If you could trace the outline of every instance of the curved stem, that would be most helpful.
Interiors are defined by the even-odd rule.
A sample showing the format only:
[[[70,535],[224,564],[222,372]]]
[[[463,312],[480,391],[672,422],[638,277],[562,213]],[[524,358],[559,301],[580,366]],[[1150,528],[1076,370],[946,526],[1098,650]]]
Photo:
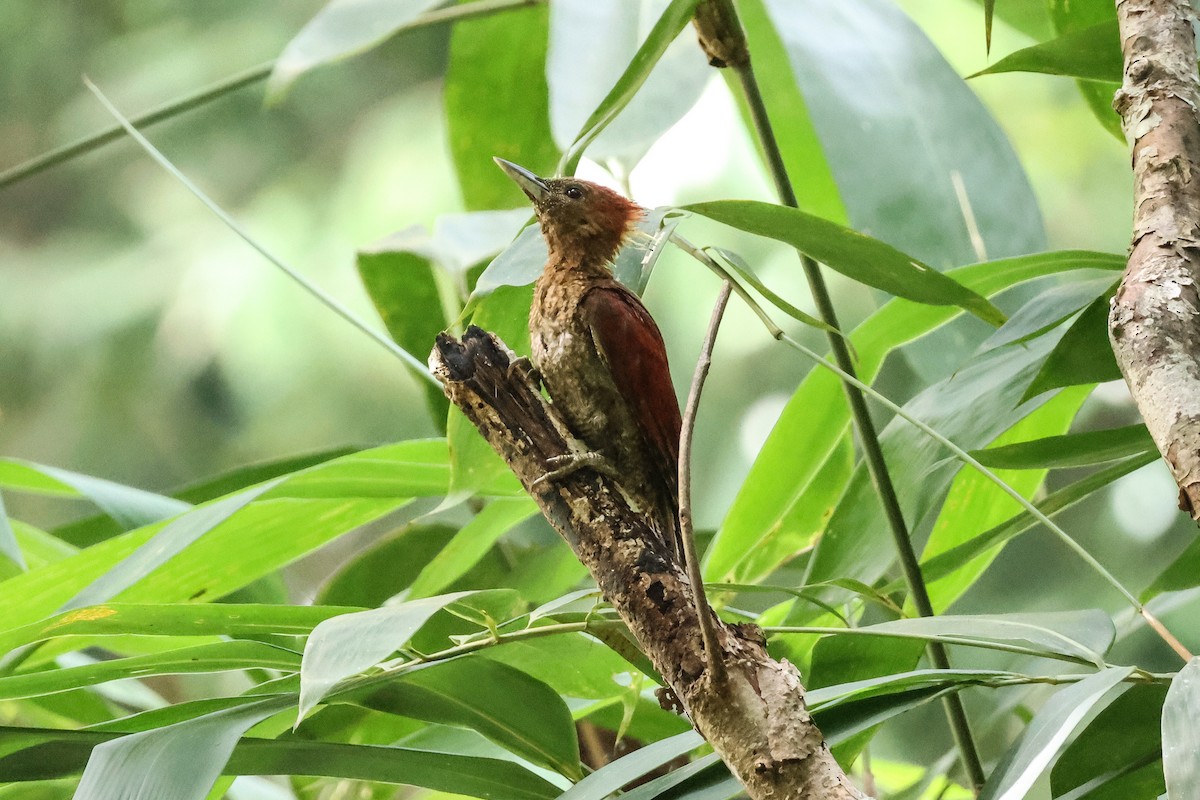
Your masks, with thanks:
[[[898,497],[889,472],[876,429],[862,392],[853,382],[844,380],[843,386],[868,470],[883,508],[914,607],[921,616],[934,616],[934,611]],[[786,206],[798,208],[798,203],[749,56],[733,65],[747,103],[756,133],[781,202]],[[973,785],[978,788],[985,782],[986,778],[961,697],[954,693],[944,699],[947,717],[965,769]],[[798,253],[821,321],[835,329],[839,328],[837,315],[818,263],[803,253]],[[840,336],[830,333],[828,338],[835,361],[841,372],[850,377],[855,375],[853,359],[845,341]],[[947,669],[951,666],[945,649],[939,642],[929,642],[927,649],[930,660],[936,668]],[[716,0],[735,35],[744,38],[732,0]]]
[[[679,448],[678,483],[679,517],[685,567],[695,602],[710,680],[717,683],[724,678],[724,664],[718,656],[718,646],[713,624],[713,615],[706,596],[694,534],[691,497],[691,460],[693,436],[700,397],[712,360],[712,353],[719,327],[732,290],[732,284],[727,280],[722,284],[701,349],[683,417]]]
[[[130,123],[137,128],[145,128],[207,104],[244,87],[268,79],[276,62],[269,61],[250,68],[132,118]],[[4,188],[78,156],[83,155],[123,137],[127,131],[120,125],[113,125],[30,159],[0,172],[0,189]],[[475,2],[441,9],[425,13],[393,32],[393,35],[439,23],[457,21],[537,4],[546,0],[479,0]]]
[[[95,85],[85,77],[84,82],[102,104],[120,123],[128,134],[156,161],[182,184],[235,233],[270,262],[324,305],[393,354],[410,367],[414,373],[436,386],[441,386],[430,372],[427,365],[382,333],[374,329],[345,306],[291,266],[272,253],[249,234],[226,212],[184,175],[133,126]]]

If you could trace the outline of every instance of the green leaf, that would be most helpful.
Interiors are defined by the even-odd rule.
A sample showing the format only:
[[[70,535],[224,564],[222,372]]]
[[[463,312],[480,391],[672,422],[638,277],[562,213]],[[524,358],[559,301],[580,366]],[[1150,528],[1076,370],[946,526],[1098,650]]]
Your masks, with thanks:
[[[1172,681],[1163,706],[1162,733],[1163,766],[1168,800],[1184,800],[1195,796],[1196,789],[1200,784],[1200,736],[1195,723],[1200,714],[1200,658],[1192,658]]]
[[[904,406],[905,410],[964,448],[977,447],[996,438],[1036,408],[1028,404],[1019,405],[1020,396],[1054,343],[1053,337],[1043,337],[1022,348],[1003,348],[976,358],[946,379],[927,388]],[[895,560],[895,553],[873,484],[864,465],[859,465],[812,555],[804,582],[809,583],[849,577],[873,584]],[[898,417],[881,432],[880,441],[905,518],[915,528],[936,505],[962,465],[957,459],[949,459],[941,445]]]
[[[1120,82],[1123,70],[1123,60],[1116,20],[1108,20],[1089,27],[1067,33],[1058,38],[1019,50],[1003,58],[994,64],[967,77],[973,78],[983,75],[1011,72],[1031,72],[1067,76],[1084,79],[1112,82]]]
[[[683,209],[751,233],[785,242],[850,278],[906,299],[933,305],[957,305],[993,325],[1001,325],[1005,319],[1004,315],[980,294],[881,241],[799,210],[763,202],[726,200],[687,205]]]
[[[845,704],[870,698],[909,691],[915,688],[920,689],[973,685],[997,679],[1012,678],[1022,678],[1019,674],[1007,671],[969,669],[947,670],[925,669],[849,682],[808,691],[806,695],[806,702],[814,712],[827,710]]]
[[[103,661],[87,665],[0,677],[0,699],[18,699],[71,691],[83,686],[94,687],[109,681],[158,675],[173,675],[217,672],[258,668],[297,672],[300,666],[300,654],[278,646],[254,641],[233,640],[176,649],[164,652]]]
[[[298,720],[302,720],[340,681],[375,665],[405,645],[433,615],[447,606],[481,592],[467,591],[404,602],[398,604],[340,616],[324,621],[313,630],[306,643],[301,671],[301,685]]]
[[[580,779],[579,747],[571,714],[562,698],[545,684],[523,672],[487,658],[468,657],[433,664],[404,674],[402,678],[370,698],[368,703],[371,707],[430,722],[470,728],[512,752],[532,762],[549,768],[573,780]]]
[[[1069,738],[1084,721],[1087,716],[1111,702],[1110,692],[1133,672],[1134,667],[1112,667],[1098,672],[1079,682],[1058,691],[1037,713],[1017,741],[1007,752],[989,778],[980,795],[980,800],[1013,800],[1024,797],[1038,779],[1055,761]]]
[[[752,572],[745,562],[771,538],[789,514],[801,513],[839,496],[841,488],[824,484],[834,476],[821,471],[849,432],[849,414],[838,378],[822,368],[811,370],[790,399],[761,450],[706,555],[705,577],[709,579],[748,583],[765,577],[778,562],[761,564]],[[874,379],[887,355],[895,348],[923,336],[958,315],[956,308],[920,306],[894,300],[872,315],[849,335],[858,357],[858,377],[869,382]],[[1065,251],[1002,260],[964,268],[949,273],[968,287],[988,296],[1025,281],[1076,269],[1123,269],[1124,259],[1120,256],[1080,251]],[[822,476],[813,491],[820,491],[822,503],[809,503],[804,495],[818,475]]]
[[[550,39],[545,71],[550,93],[550,119],[555,141],[565,151],[630,63],[654,19],[639,11],[662,8],[662,2],[637,7],[613,3],[566,3],[550,5]],[[588,148],[589,157],[600,163],[619,162],[626,175],[656,141],[694,105],[712,74],[693,38],[677,36],[658,57],[651,72],[609,127]]]
[[[1047,437],[972,451],[971,455],[988,467],[1014,470],[1089,466],[1115,460],[1157,452],[1156,447],[1143,423],[1118,428]]]
[[[954,479],[922,553],[924,559],[952,549],[1020,513],[1023,509],[1015,500],[976,469],[962,469]],[[1082,387],[1060,393],[1003,434],[998,441],[1011,441],[1042,434],[1063,432],[1069,428],[1090,391]],[[941,613],[963,594],[988,567],[1001,550],[996,547],[939,581],[931,583],[927,588],[935,612]],[[1048,471],[1041,469],[1014,473],[1002,472],[996,475],[1029,500],[1042,484]]]
[[[1045,653],[1049,657],[1061,656],[1103,664],[1102,654],[1108,650],[1115,638],[1115,629],[1109,616],[1100,610],[1093,609],[1084,611],[983,615],[946,615],[895,620],[862,627],[861,631],[893,634],[918,635],[936,640],[957,639],[1023,643]]]
[[[423,353],[431,349],[438,333],[448,327],[442,305],[433,265],[430,260],[416,253],[399,250],[366,250],[358,252],[357,267],[360,279],[393,340],[408,352]],[[424,392],[434,424],[444,431],[448,401],[441,389],[422,380],[418,382]],[[415,367],[408,366],[411,373]]]
[[[915,685],[906,689],[867,697],[859,701],[837,704],[813,713],[813,719],[825,737],[826,743],[836,751],[864,733],[890,719],[950,694],[968,685],[963,682],[934,682],[927,685]]]
[[[277,102],[297,78],[312,68],[357,54],[381,43],[414,20],[423,12],[439,4],[439,0],[332,0],[287,44],[274,66],[266,88],[269,102]]]
[[[717,247],[705,248],[718,254],[735,274],[778,309],[794,319],[805,324],[841,336],[841,332],[832,326],[806,313],[787,301],[768,287],[754,274],[746,260],[733,251]]]
[[[1144,602],[1160,594],[1190,589],[1200,584],[1200,538],[1194,538],[1180,555],[1158,575],[1148,588],[1141,593],[1140,599]],[[1147,458],[1147,462],[1157,460],[1157,451],[1154,458]]]
[[[531,675],[550,686],[561,695],[579,698],[600,699],[618,697],[628,692],[628,686],[618,682],[618,678],[634,671],[629,663],[591,637],[583,634],[571,633],[552,636],[506,642],[502,647],[489,649],[483,653],[487,657],[516,668]]]
[[[1100,24],[1116,22],[1116,5],[1105,0],[1049,0],[1047,6],[1054,31],[1060,35],[1079,32]],[[1125,146],[1125,139],[1121,126],[1121,119],[1113,107],[1114,94],[1121,88],[1120,77],[1116,80],[1108,81],[1076,80],[1076,84],[1087,105],[1101,125]]]
[[[488,504],[468,523],[429,561],[409,587],[409,597],[421,597],[431,595],[443,589],[474,566],[501,536],[523,521],[538,513],[538,506],[528,496],[508,499],[497,499]]]
[[[1161,760],[1162,740],[1161,719],[1167,687],[1160,685],[1134,685],[1104,709],[1063,752],[1051,772],[1051,786],[1055,797],[1094,800],[1122,800],[1135,797],[1156,798],[1165,791]]]
[[[103,479],[56,468],[13,459],[0,459],[0,485],[21,491],[42,493],[54,496],[87,498],[126,530],[135,528],[174,516],[189,509],[191,504]]]
[[[93,750],[75,795],[75,800],[202,800],[223,769],[239,739],[249,728],[290,705],[292,699],[275,697],[217,712],[163,728],[129,735],[97,745]]]
[[[774,130],[787,133],[779,138],[778,144],[800,208],[805,211],[840,224],[847,224],[846,211],[806,103],[793,77],[784,45],[772,24],[762,0],[741,0],[737,6],[753,58],[756,78]],[[751,125],[743,101],[741,105],[747,126]],[[741,91],[733,91],[740,101],[744,99]]]
[[[985,20],[985,48],[989,53],[992,39],[992,35],[993,19],[995,7],[995,0],[983,0]]]
[[[0,569],[0,580],[6,578],[11,574],[27,570],[27,565],[6,512],[2,493],[0,493],[0,555],[7,559],[11,563]]]
[[[278,478],[266,483],[202,506],[171,521],[152,538],[107,572],[64,603],[59,610],[67,610],[104,603],[158,569],[183,550],[280,483],[284,479]]]
[[[632,781],[695,749],[705,742],[696,731],[688,731],[669,738],[655,742],[614,760],[584,778],[567,791],[559,796],[559,800],[604,800]]]
[[[238,743],[223,771],[231,775],[307,775],[409,785],[462,795],[509,800],[553,800],[561,791],[543,778],[510,761],[407,747],[356,745],[290,739],[280,740],[245,738]],[[12,752],[0,760],[0,781],[32,781],[78,774],[93,746],[114,739],[113,734],[45,729],[0,728],[0,752]]]
[[[1049,331],[1094,301],[1097,297],[1113,290],[1117,284],[1110,275],[1090,280],[1072,280],[1036,294],[1026,302],[997,330],[979,348],[984,351],[1010,344],[1028,341]]]
[[[433,439],[385,446],[314,467],[294,476],[239,511],[120,595],[122,602],[174,602],[199,599],[216,599],[268,574],[346,532],[407,504],[407,493],[440,495],[445,492],[448,474],[445,442]],[[0,583],[0,601],[8,626],[18,626],[47,616],[162,530],[161,522],[115,537],[63,560],[52,563]]]
[[[525,198],[515,184],[496,167],[491,158],[497,155],[517,162],[541,174],[551,172],[560,154],[550,133],[546,77],[546,53],[548,29],[548,9],[542,4],[457,23],[451,36],[449,64],[445,80],[444,98],[449,146],[467,209],[511,208]]]
[[[672,789],[703,773],[710,772],[714,777],[731,779],[727,769],[717,754],[711,753],[672,770],[670,772],[622,793],[620,797],[624,800],[654,800],[661,797],[683,798],[692,797],[690,793],[681,795],[677,792],[667,794],[668,790]],[[744,796],[743,786],[735,780],[736,790],[729,797]]]
[[[922,569],[927,581],[931,583],[947,576],[987,551],[1035,527],[1038,523],[1030,512],[1024,511],[1010,519],[944,552],[930,558],[922,563]],[[1071,506],[1112,482],[1157,459],[1159,454],[1155,451],[1117,463],[1054,492],[1035,504],[1042,513],[1051,515]]]
[[[414,580],[424,566],[442,550],[458,530],[454,525],[411,523],[404,526],[393,535],[362,550],[340,567],[321,589],[317,596],[318,602],[330,605],[345,605],[369,608],[381,606]]]
[[[1111,294],[1104,294],[1087,306],[1065,332],[1022,398],[1029,399],[1049,390],[1066,386],[1097,383],[1120,379],[1122,374],[1116,363],[1108,336],[1108,316]]]
[[[359,610],[345,607],[225,604],[137,604],[115,603],[63,612],[24,626],[9,629],[0,635],[0,653],[25,644],[68,636],[105,636],[131,634],[146,636],[258,636],[271,634],[306,635],[323,620]]]
[[[559,173],[572,175],[584,151],[617,117],[638,93],[654,68],[674,40],[690,22],[699,0],[671,0],[613,87],[587,119],[559,164]]]
[[[938,269],[1040,251],[1047,246],[1037,200],[1008,139],[984,105],[924,33],[899,6],[886,0],[766,0],[766,7],[787,52],[793,78],[805,102],[852,226]]]

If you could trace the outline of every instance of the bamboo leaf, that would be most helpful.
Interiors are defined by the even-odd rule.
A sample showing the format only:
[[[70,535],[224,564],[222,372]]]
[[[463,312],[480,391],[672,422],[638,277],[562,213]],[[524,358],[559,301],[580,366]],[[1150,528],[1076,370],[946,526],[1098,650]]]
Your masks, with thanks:
[[[1197,789],[1200,785],[1200,733],[1197,729],[1196,721],[1200,716],[1200,658],[1192,658],[1188,663],[1173,679],[1163,706],[1162,733],[1163,766],[1166,782],[1168,800],[1188,800],[1195,797]]]
[[[1033,440],[975,450],[971,454],[986,466],[1004,469],[1032,469],[1081,467],[1156,452],[1155,445],[1143,423],[1119,428],[1045,437]]]
[[[573,174],[580,159],[587,148],[617,117],[638,93],[654,68],[673,41],[689,23],[699,0],[671,0],[613,87],[584,123],[560,164],[559,172],[563,174]]]
[[[1110,20],[1085,28],[1066,33],[1053,40],[1041,43],[1013,52],[992,65],[969,76],[968,79],[985,75],[1012,72],[1031,72],[1073,77],[1081,79],[1115,82],[1121,81],[1123,67],[1122,54],[1116,20]]]
[[[277,102],[297,78],[312,68],[356,54],[377,45],[414,20],[423,12],[439,4],[439,0],[331,0],[287,45],[275,63],[267,85],[268,101]]]
[[[573,780],[580,779],[579,747],[571,714],[562,698],[545,684],[525,673],[496,661],[479,657],[467,657],[439,663],[407,673],[403,678],[370,698],[369,706],[425,721],[470,728],[510,751],[536,764],[548,767]]]
[[[542,2],[525,8],[456,24],[450,39],[449,60],[444,83],[444,100],[448,143],[466,207],[470,210],[508,208],[525,199],[514,183],[494,166],[492,155],[514,160],[539,173],[552,171],[561,154],[552,137],[548,115],[547,62],[548,19],[555,12]]]
[[[780,531],[789,515],[806,513],[806,509],[825,507],[823,503],[805,502],[806,492],[819,492],[822,498],[839,498],[847,480],[822,471],[840,447],[849,429],[849,414],[838,379],[825,370],[815,369],[806,376],[788,403],[763,446],[706,555],[705,575],[708,579],[743,583],[761,579],[772,571],[779,561],[758,561],[752,570],[748,561],[765,552],[763,545]],[[890,352],[936,329],[958,315],[957,308],[919,305],[893,301],[864,321],[849,336],[858,355],[857,372],[863,380],[872,381]],[[1081,269],[1123,270],[1124,259],[1116,255],[1078,251],[1063,251],[989,262],[952,271],[950,275],[987,297],[1035,278]]]
[[[509,800],[553,800],[562,791],[525,768],[510,761],[437,750],[406,747],[345,744],[294,739],[277,740],[245,738],[238,743],[223,771],[231,775],[307,775],[416,786],[453,794]],[[0,781],[36,781],[71,776],[81,772],[91,750],[104,742],[121,740],[111,733],[4,727],[0,731],[0,759]],[[137,795],[119,795],[130,799]]]
[[[255,641],[231,640],[176,649],[170,651],[97,662],[93,664],[0,677],[0,699],[18,699],[71,691],[84,686],[93,688],[108,681],[163,675],[210,673],[258,668],[297,672],[300,665],[300,654],[278,646]]]
[[[978,293],[889,245],[853,230],[793,208],[755,201],[726,200],[687,205],[683,209],[748,232],[787,243],[852,279],[906,299],[934,305],[957,305],[993,325],[1001,325],[1005,320],[1004,314]]]
[[[428,596],[443,589],[474,566],[501,536],[523,521],[538,513],[538,506],[528,497],[494,499],[460,529],[455,535],[425,566],[409,587],[409,596],[414,597]]]
[[[97,745],[93,750],[73,800],[202,800],[225,766],[239,739],[249,728],[290,705],[291,697],[271,697],[254,703],[220,711],[162,728],[129,735]]]
[[[1112,699],[1111,691],[1133,672],[1133,667],[1112,667],[1098,672],[1081,681],[1060,690],[1039,710],[1016,743],[1007,752],[989,778],[980,795],[980,800],[1021,800],[1040,776],[1053,765],[1069,738],[1090,714],[1104,707]]]
[[[86,498],[102,510],[126,530],[132,529],[177,515],[191,508],[190,504],[178,500],[95,477],[61,469],[13,459],[0,459],[0,485],[12,489],[64,497]]]
[[[632,781],[695,749],[703,743],[702,737],[694,731],[688,731],[648,745],[613,761],[585,777],[566,792],[560,795],[559,800],[604,800]]]
[[[340,616],[322,622],[313,630],[306,643],[301,671],[301,685],[298,720],[302,720],[341,680],[375,665],[406,644],[433,615],[447,606],[481,592],[467,591],[404,602],[398,604]]]

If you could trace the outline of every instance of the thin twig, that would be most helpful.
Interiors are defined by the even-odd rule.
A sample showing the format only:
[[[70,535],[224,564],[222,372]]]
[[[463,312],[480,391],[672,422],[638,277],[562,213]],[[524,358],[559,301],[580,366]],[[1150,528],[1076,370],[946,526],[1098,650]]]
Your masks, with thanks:
[[[863,395],[850,381],[843,381],[843,387],[860,440],[868,470],[884,510],[914,607],[921,616],[934,616],[934,612],[898,497],[872,420]],[[749,108],[754,128],[782,203],[793,208],[799,207],[748,53],[745,58],[731,64],[737,75]],[[973,785],[978,788],[985,782],[986,776],[961,698],[951,694],[944,699],[947,717],[966,771]],[[821,270],[817,262],[802,252],[798,252],[820,319],[835,330],[839,329],[839,322]],[[836,334],[828,333],[830,346],[839,370],[851,376],[855,374],[853,358],[844,340]],[[745,38],[732,0],[714,0],[722,9],[731,35]],[[947,669],[950,665],[948,654],[940,643],[931,642],[928,647],[929,660],[939,669]]]
[[[1139,607],[1139,613],[1153,630],[1186,662],[1190,662],[1193,657],[1192,653],[1169,631],[1157,617],[1144,606]]]
[[[321,303],[389,351],[410,367],[414,373],[436,386],[441,386],[429,371],[427,365],[405,350],[385,335],[374,329],[337,300],[288,264],[268,250],[248,233],[228,214],[191,181],[132,125],[96,86],[85,76],[84,83],[104,106],[120,123],[128,134],[156,161],[180,182],[237,235]]]
[[[723,315],[732,291],[732,283],[727,280],[722,284],[699,355],[683,417],[679,449],[679,477],[678,481],[680,530],[686,569],[697,609],[700,630],[710,677],[714,683],[724,679],[724,666],[718,655],[718,645],[712,619],[712,612],[705,593],[695,541],[691,497],[691,461],[693,436],[700,398],[712,361],[712,352]]]
[[[132,118],[131,123],[137,128],[145,128],[207,104],[242,88],[267,79],[275,66],[275,61],[269,61],[250,68]],[[88,153],[123,137],[127,131],[120,125],[113,125],[42,154],[0,172],[0,189],[4,188],[78,156]],[[440,23],[459,21],[538,4],[546,0],[479,0],[475,2],[429,11],[395,30],[392,36]]]

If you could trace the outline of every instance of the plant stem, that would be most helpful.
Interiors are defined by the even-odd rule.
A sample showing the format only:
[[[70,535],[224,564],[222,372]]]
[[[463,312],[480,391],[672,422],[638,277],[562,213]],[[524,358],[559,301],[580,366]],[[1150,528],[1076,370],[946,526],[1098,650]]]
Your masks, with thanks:
[[[724,665],[718,654],[718,646],[712,620],[712,613],[705,591],[694,534],[691,497],[691,457],[694,428],[701,393],[711,365],[713,348],[720,324],[732,291],[732,283],[726,279],[722,284],[699,355],[682,422],[679,451],[678,492],[680,531],[686,570],[694,598],[710,681],[718,684],[724,677]]]
[[[135,128],[144,128],[202,106],[247,86],[268,79],[276,62],[269,61],[250,68],[130,119]],[[0,172],[0,190],[64,162],[97,149],[124,136],[126,132],[122,125],[112,125]],[[448,7],[425,13],[394,31],[393,35],[439,23],[457,21],[537,4],[545,0],[478,0],[478,2]]]
[[[319,287],[296,269],[275,255],[253,237],[235,220],[201,190],[135,128],[91,81],[85,77],[84,82],[102,104],[120,123],[128,134],[157,162],[181,183],[230,229],[271,263],[325,306],[394,355],[409,367],[415,375],[435,386],[441,386],[429,371],[428,366],[384,334],[374,329],[342,303]]]
[[[843,380],[843,386],[868,469],[884,510],[914,607],[921,616],[933,616],[934,612],[896,491],[891,479],[875,426],[862,392],[850,382]],[[752,118],[754,128],[781,203],[792,208],[799,207],[746,47],[742,49],[746,57],[733,59],[729,65],[735,70]],[[947,717],[967,775],[977,789],[982,786],[986,778],[962,700],[956,693],[944,699]],[[832,328],[839,329],[837,316],[819,265],[804,253],[799,254],[819,317]],[[745,40],[732,0],[711,0],[721,11],[726,38]],[[853,360],[844,338],[830,333],[828,339],[837,366],[848,375],[855,376]],[[946,649],[939,642],[930,642],[927,647],[930,662],[938,669],[950,669],[950,663]]]

